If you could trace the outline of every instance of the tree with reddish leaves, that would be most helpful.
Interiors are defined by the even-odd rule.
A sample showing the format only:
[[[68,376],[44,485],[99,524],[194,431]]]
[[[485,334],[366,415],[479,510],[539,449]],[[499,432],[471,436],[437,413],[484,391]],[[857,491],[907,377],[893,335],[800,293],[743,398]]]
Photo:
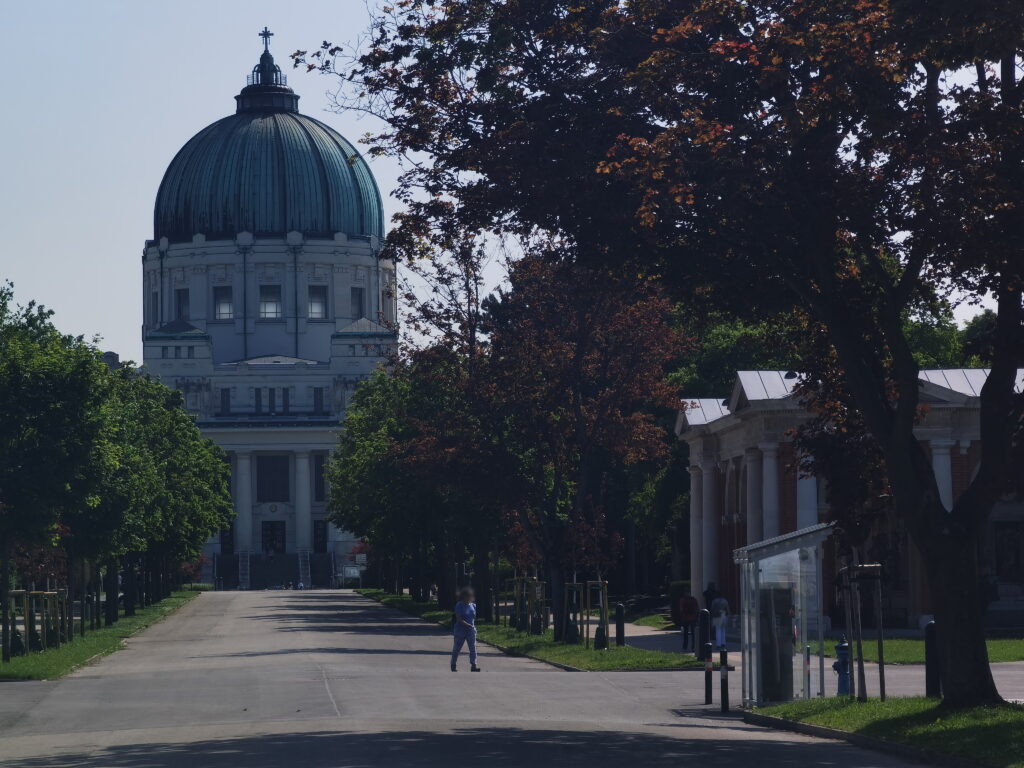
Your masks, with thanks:
[[[1019,463],[1024,397],[1014,389],[1019,351],[1024,344],[1024,216],[1024,121],[1019,56],[1024,46],[1024,5],[1008,0],[919,4],[898,0],[660,0],[564,2],[457,0],[399,0],[377,19],[368,49],[345,69],[351,100],[387,120],[375,151],[430,156],[402,178],[418,226],[554,233],[575,243],[591,263],[650,264],[681,296],[695,291],[750,319],[798,307],[823,328],[836,359],[833,370],[885,459],[893,506],[922,553],[943,636],[941,667],[946,704],[962,706],[999,700],[988,665],[977,592],[977,545],[994,503],[1010,486]],[[995,301],[989,376],[980,396],[983,451],[975,478],[950,511],[943,507],[928,455],[913,433],[918,416],[918,366],[903,325],[906,316],[947,294]],[[339,72],[329,46],[314,64]]]
[[[579,265],[572,249],[550,244],[515,263],[510,270],[510,288],[488,303],[494,422],[502,429],[505,447],[518,459],[518,473],[528,485],[523,505],[513,511],[515,528],[542,557],[556,618],[561,616],[565,576],[581,572],[600,577],[608,565],[616,537],[607,528],[606,485],[612,467],[662,459],[666,456],[665,428],[652,416],[655,408],[677,406],[677,394],[666,382],[666,366],[680,354],[685,340],[669,323],[672,308],[654,281],[641,274],[624,276]],[[555,621],[556,639],[560,634],[562,621]]]

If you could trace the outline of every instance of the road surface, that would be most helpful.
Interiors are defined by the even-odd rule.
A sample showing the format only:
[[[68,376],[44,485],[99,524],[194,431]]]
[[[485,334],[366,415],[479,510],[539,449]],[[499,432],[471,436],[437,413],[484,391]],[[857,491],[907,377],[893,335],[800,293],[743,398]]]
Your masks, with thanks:
[[[56,682],[0,682],[0,763],[7,768],[67,766],[296,768],[394,766],[554,766],[713,765],[717,768],[800,766],[904,768],[904,762],[846,745],[747,726],[704,706],[701,673],[573,673],[483,648],[481,674],[448,671],[449,638],[442,629],[383,607],[348,591],[206,592],[168,619],[130,640],[127,648]]]

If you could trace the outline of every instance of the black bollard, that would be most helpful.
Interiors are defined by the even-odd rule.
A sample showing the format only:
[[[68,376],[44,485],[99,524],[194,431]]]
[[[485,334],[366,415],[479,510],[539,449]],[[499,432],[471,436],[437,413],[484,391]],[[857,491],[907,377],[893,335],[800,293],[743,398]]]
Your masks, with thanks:
[[[699,612],[698,631],[698,641],[695,645],[695,651],[698,659],[710,661],[711,657],[709,649],[711,648],[711,626],[710,611],[707,609],[703,609]]]
[[[703,647],[703,651],[705,663],[705,704],[712,705],[713,670],[712,651],[712,646],[710,642],[706,642]]]
[[[720,676],[721,698],[721,712],[725,713],[729,712],[728,668],[728,653],[726,649],[720,650]]]
[[[941,698],[941,687],[940,666],[937,629],[935,621],[929,621],[925,627],[925,680],[926,696],[932,698]]]
[[[617,603],[615,610],[616,632],[616,646],[625,646],[624,615],[625,611],[623,603]]]

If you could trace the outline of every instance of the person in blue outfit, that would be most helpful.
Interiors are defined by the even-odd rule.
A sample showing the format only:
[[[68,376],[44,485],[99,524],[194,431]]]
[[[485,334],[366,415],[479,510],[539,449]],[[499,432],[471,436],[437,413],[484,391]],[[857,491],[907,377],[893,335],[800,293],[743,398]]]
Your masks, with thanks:
[[[454,640],[451,662],[451,668],[453,672],[457,671],[457,663],[463,644],[468,644],[469,657],[472,673],[481,671],[477,664],[476,631],[475,623],[476,613],[475,594],[471,587],[463,587],[459,593],[459,599],[454,608],[454,624],[453,628]]]

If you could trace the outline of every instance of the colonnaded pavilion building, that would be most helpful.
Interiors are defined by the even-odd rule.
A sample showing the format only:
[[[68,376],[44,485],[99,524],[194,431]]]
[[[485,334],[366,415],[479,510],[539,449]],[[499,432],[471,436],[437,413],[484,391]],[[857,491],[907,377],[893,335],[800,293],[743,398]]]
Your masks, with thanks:
[[[396,341],[395,264],[378,258],[384,229],[381,197],[369,167],[353,146],[330,127],[298,112],[298,99],[269,51],[269,31],[263,30],[264,51],[236,100],[236,112],[207,126],[187,142],[168,166],[156,198],[153,236],[143,250],[144,369],[182,392],[203,433],[228,452],[232,469],[232,493],[237,514],[232,528],[206,544],[212,572],[226,587],[261,588],[288,583],[330,585],[356,542],[326,521],[324,463],[337,439],[337,428],[354,389],[380,364]]]
[[[713,583],[735,607],[740,599],[739,567],[734,562],[734,550],[804,530],[831,519],[823,478],[801,475],[790,430],[812,417],[793,390],[800,378],[795,371],[738,371],[731,392],[717,398],[684,398],[687,407],[678,414],[676,433],[689,446],[691,580],[697,594]],[[949,509],[969,485],[980,462],[980,393],[989,372],[985,369],[945,369],[920,371],[920,401],[929,407],[914,432],[931,460],[942,502]],[[1011,493],[996,502],[978,551],[983,584],[979,584],[979,598],[988,604],[986,622],[993,630],[1024,627],[1024,497]],[[884,587],[883,611],[886,627],[919,627],[931,618],[932,606],[919,554],[900,521],[889,516],[875,525],[861,553],[867,562],[881,562]],[[826,547],[820,608],[838,623],[842,620],[834,588],[837,559],[834,547]],[[1024,392],[1024,371],[1017,375],[1016,390]],[[873,611],[872,600],[866,600],[866,611]]]

